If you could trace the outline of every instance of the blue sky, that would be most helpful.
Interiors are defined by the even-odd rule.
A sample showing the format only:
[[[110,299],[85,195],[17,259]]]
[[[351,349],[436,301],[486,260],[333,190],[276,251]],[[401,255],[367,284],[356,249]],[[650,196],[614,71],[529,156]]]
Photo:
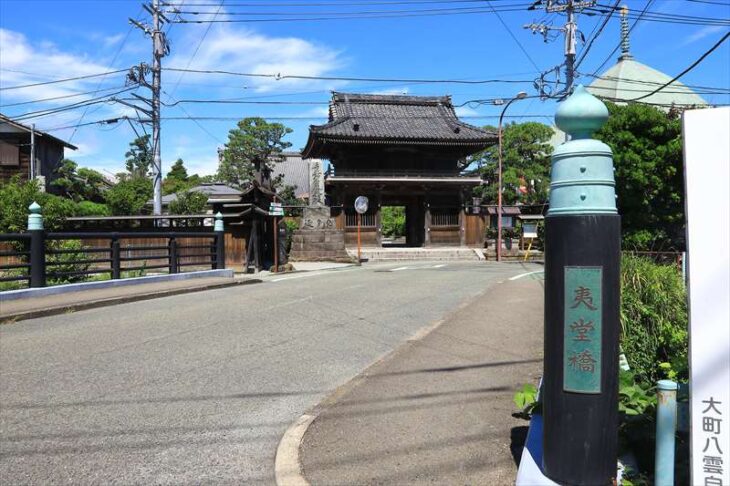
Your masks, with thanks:
[[[472,99],[509,98],[522,89],[534,95],[533,81],[539,72],[562,63],[563,38],[547,43],[521,26],[545,18],[560,26],[565,18],[523,9],[499,13],[487,12],[432,16],[322,21],[192,24],[175,24],[168,27],[172,53],[162,61],[164,67],[290,75],[415,79],[509,80],[523,83],[451,84],[309,80],[281,80],[170,72],[163,72],[163,102],[194,99],[224,99],[308,102],[302,105],[185,104],[163,108],[162,156],[164,173],[181,156],[191,172],[214,173],[217,166],[217,150],[239,117],[260,116],[276,119],[295,130],[287,138],[297,150],[306,143],[309,125],[324,123],[331,91],[402,93],[418,95],[452,95],[455,105]],[[4,88],[125,68],[150,59],[150,41],[129,25],[127,18],[149,19],[138,0],[0,0],[0,87]],[[674,77],[726,33],[727,27],[641,21],[631,34],[631,52],[637,60]],[[12,117],[103,96],[124,87],[124,72],[107,76],[22,89],[0,91],[0,112]],[[123,170],[125,150],[135,134],[128,122],[108,125],[94,124],[50,132],[80,147],[66,154],[82,165],[113,173]],[[232,12],[278,13],[307,12],[324,16],[329,12],[347,12],[485,7],[467,2],[376,5],[376,0],[359,2],[371,5],[344,5],[356,1],[256,0],[226,0],[216,19],[233,18]],[[112,103],[103,103],[32,119],[40,130],[71,126],[131,114],[131,109]],[[682,79],[685,84],[730,89],[730,45],[728,41]],[[656,12],[729,19],[730,6],[680,0],[657,0],[648,10]],[[589,51],[580,71],[592,74],[619,42],[619,20],[614,17]],[[525,99],[510,106],[511,120],[551,122],[556,102]],[[457,109],[465,121],[476,125],[495,124],[501,107],[484,105]],[[180,9],[210,12],[206,19],[218,10],[218,0],[187,0]],[[601,18],[581,14],[578,26],[588,37]],[[729,94],[702,95],[712,104],[729,104]],[[231,117],[224,121],[170,119],[189,116]],[[629,0],[625,2],[635,14],[643,9],[647,0]],[[521,0],[493,0],[494,7],[529,4]],[[69,95],[77,96],[29,104],[18,103]],[[295,3],[322,3],[330,6],[301,7]],[[615,63],[615,54],[601,71]],[[207,2],[210,6],[184,6]],[[590,84],[589,76],[578,80]]]

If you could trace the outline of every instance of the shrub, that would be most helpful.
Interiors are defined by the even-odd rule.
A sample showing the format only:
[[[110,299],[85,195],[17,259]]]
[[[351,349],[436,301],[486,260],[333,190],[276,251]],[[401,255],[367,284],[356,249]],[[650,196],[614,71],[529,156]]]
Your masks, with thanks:
[[[179,215],[199,215],[205,213],[207,207],[208,195],[204,193],[196,191],[185,191],[176,194],[176,199],[170,202],[168,208],[170,214]]]
[[[75,210],[76,216],[110,216],[111,212],[107,205],[93,202],[89,201],[82,201],[78,203],[77,202]]]
[[[36,181],[29,181],[23,182],[16,176],[6,183],[0,184],[0,233],[7,233],[24,232],[27,228],[27,222],[29,211],[28,207],[35,201],[41,206],[41,210],[44,220],[44,228],[50,230],[58,230],[67,217],[73,216],[76,207],[72,201],[40,191]]]
[[[110,210],[113,215],[136,215],[140,214],[148,200],[152,198],[153,192],[153,188],[152,181],[145,177],[137,177],[126,177],[104,193],[104,199]]]
[[[47,250],[61,250],[65,253],[57,254],[47,253],[47,272],[58,272],[62,273],[81,272],[87,271],[91,265],[90,263],[76,263],[90,258],[86,253],[82,251],[83,247],[82,243],[77,240],[50,241],[47,246]],[[70,275],[55,277],[47,279],[47,285],[58,285],[83,281],[87,279],[87,275],[81,274],[79,275]],[[93,258],[101,258],[99,257],[90,257]]]
[[[680,271],[674,266],[656,264],[647,259],[628,255],[622,257],[621,282],[621,346],[626,355],[630,365],[640,380],[653,383],[662,376],[661,363],[669,362],[678,379],[687,379],[688,335],[688,320],[686,294]]]

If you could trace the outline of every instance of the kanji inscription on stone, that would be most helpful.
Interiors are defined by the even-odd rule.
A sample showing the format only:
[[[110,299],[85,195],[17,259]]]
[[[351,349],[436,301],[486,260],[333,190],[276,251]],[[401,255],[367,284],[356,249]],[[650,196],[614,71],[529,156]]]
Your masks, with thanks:
[[[601,319],[602,303],[602,267],[586,267],[570,266],[565,268],[564,279],[565,290],[564,319],[563,391],[570,392],[592,394],[601,393],[602,323]]]

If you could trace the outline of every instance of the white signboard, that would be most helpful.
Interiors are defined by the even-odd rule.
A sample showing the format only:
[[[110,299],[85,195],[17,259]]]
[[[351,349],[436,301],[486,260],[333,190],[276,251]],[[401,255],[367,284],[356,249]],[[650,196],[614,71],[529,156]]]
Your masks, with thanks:
[[[693,485],[730,485],[730,107],[685,111],[683,117],[684,158],[685,170],[690,322],[691,457]]]

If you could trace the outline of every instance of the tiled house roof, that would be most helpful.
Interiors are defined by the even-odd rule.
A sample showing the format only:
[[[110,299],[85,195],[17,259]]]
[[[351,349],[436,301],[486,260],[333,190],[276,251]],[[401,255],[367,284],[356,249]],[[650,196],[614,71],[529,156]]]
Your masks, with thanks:
[[[296,187],[295,194],[297,198],[308,197],[310,188],[309,173],[309,161],[303,160],[301,152],[283,152],[284,160],[275,164],[272,173],[272,177],[276,177],[283,174],[283,186],[287,185]]]
[[[459,121],[449,96],[436,97],[339,93],[333,93],[329,111],[329,123],[311,127],[308,142],[302,154],[306,158],[319,156],[322,145],[328,143],[362,143],[366,144],[393,143],[413,145],[484,146],[494,141],[496,134]]]

